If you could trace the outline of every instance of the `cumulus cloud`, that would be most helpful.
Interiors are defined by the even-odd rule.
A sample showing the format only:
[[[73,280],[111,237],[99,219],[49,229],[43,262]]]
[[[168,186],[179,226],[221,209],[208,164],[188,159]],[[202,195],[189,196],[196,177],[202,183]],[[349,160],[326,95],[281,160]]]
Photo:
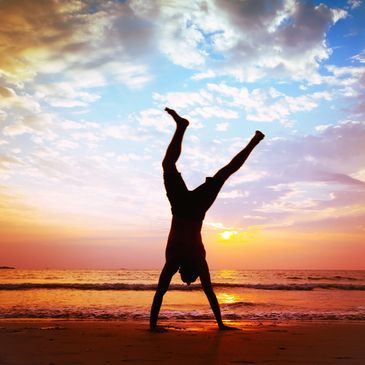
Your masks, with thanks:
[[[11,165],[16,164],[21,164],[21,160],[20,159],[8,154],[0,154],[0,169],[3,170],[8,169]]]
[[[190,114],[192,116],[199,116],[206,119],[214,117],[214,118],[233,119],[237,119],[239,116],[238,112],[236,111],[225,108],[214,106],[208,106],[204,107],[199,107],[194,109]]]
[[[113,2],[103,3],[80,1],[57,2],[40,0],[31,2],[21,0],[16,2],[10,1],[2,1],[0,5],[0,43],[4,45],[0,52],[0,75],[9,82],[18,85],[23,85],[26,81],[31,81],[38,75],[63,74],[70,79],[79,78],[82,71],[95,74],[93,78],[100,86],[106,78],[97,68],[104,67],[108,69],[106,76],[135,88],[151,79],[145,66],[135,61],[131,62],[132,58],[140,53],[138,35],[145,47],[148,43],[152,32],[148,29],[148,24],[142,20],[137,19],[128,4]],[[129,37],[131,33],[128,24],[134,26],[133,38]]]
[[[194,76],[195,79],[220,75],[231,75],[242,81],[254,81],[265,76],[278,77],[288,76],[295,79],[305,79],[318,83],[318,71],[319,63],[328,57],[331,51],[326,44],[325,37],[328,28],[347,15],[345,10],[330,8],[324,4],[316,5],[306,2],[292,0],[280,1],[263,0],[239,2],[235,1],[212,0],[206,1],[185,2],[183,7],[181,1],[172,1],[168,3],[161,1],[153,1],[146,5],[139,1],[134,1],[133,9],[139,15],[148,19],[152,19],[157,29],[160,50],[176,64],[190,68],[201,69],[201,73]]]
[[[361,4],[361,0],[348,0],[347,2],[350,8],[353,9],[358,8]]]
[[[273,157],[269,161],[259,160],[268,173],[261,181],[256,182],[256,187],[263,186],[262,192],[266,197],[260,206],[253,209],[258,212],[280,217],[273,220],[289,222],[293,225],[304,219],[312,222],[337,216],[363,214],[357,207],[365,202],[365,185],[362,179],[364,148],[362,142],[365,137],[365,124],[353,121],[348,121],[332,125],[322,130],[316,135],[311,135],[284,141],[278,140],[269,144],[264,155],[269,155]],[[245,189],[250,190],[245,184]],[[254,198],[258,197],[253,193]]]
[[[18,111],[19,112],[38,112],[41,110],[39,102],[31,96],[26,94],[22,95],[17,94],[14,89],[7,87],[0,87],[0,107],[4,110],[10,110],[14,112]]]
[[[249,196],[249,193],[245,191],[246,192],[244,192],[237,190],[230,190],[232,191],[227,191],[223,192],[220,194],[220,198],[225,199],[233,199],[245,197]]]
[[[53,131],[52,133],[51,127],[53,123],[53,117],[51,114],[43,113],[38,114],[26,115],[20,118],[14,123],[8,125],[3,128],[3,135],[12,137],[26,133],[37,134],[48,134],[49,137],[53,136]]]
[[[149,127],[159,132],[166,133],[170,133],[172,124],[169,116],[164,112],[160,109],[153,108],[149,108],[140,112],[137,118],[139,120],[139,124],[144,127]]]
[[[147,134],[137,129],[125,124],[115,124],[107,126],[103,129],[103,133],[104,137],[122,140],[137,141],[142,141],[147,139],[145,138],[148,138]]]
[[[333,78],[324,77],[325,80],[330,83],[339,85],[339,90],[345,97],[349,97],[353,104],[348,109],[349,112],[359,117],[363,117],[365,114],[365,68],[363,65],[363,52],[351,58],[359,62],[359,65],[355,66],[343,66],[341,67],[328,64],[327,69],[333,74]]]
[[[242,81],[254,81],[265,76],[294,78],[319,82],[318,69],[320,62],[328,58],[331,51],[326,44],[325,38],[328,28],[347,15],[345,10],[331,8],[323,4],[315,5],[309,2],[290,0],[279,1],[263,0],[241,2],[216,0],[182,2],[178,0],[168,2],[157,0],[146,2],[135,0],[127,2],[101,2],[73,1],[65,2],[29,1],[1,1],[1,43],[12,47],[3,47],[0,54],[1,76],[11,82],[21,84],[25,81],[34,79],[38,74],[64,73],[67,77],[80,80],[79,73],[93,73],[93,78],[100,86],[107,77],[135,88],[145,85],[152,77],[143,61],[159,52],[167,57],[174,64],[200,71],[194,77],[198,79],[222,75],[231,75]]]
[[[178,111],[184,115],[191,117],[194,122],[197,118],[202,121],[210,118],[229,119],[239,119],[242,112],[245,112],[245,119],[250,121],[261,122],[279,122],[285,125],[290,125],[292,119],[296,113],[311,111],[324,102],[332,101],[334,97],[332,92],[328,91],[318,91],[297,96],[293,96],[280,91],[273,87],[263,89],[261,88],[250,89],[246,87],[231,86],[226,83],[223,82],[219,83],[208,83],[206,87],[195,92],[170,92],[165,94],[153,93],[154,100],[157,101],[161,108],[165,105],[174,105]],[[220,131],[227,130],[229,124],[225,123],[221,123],[216,129]],[[145,115],[150,114],[152,111],[145,111]],[[157,114],[162,116],[159,111],[155,110]]]
[[[283,123],[287,122],[289,118],[293,114],[300,112],[310,111],[318,106],[321,100],[328,101],[332,99],[332,95],[328,92],[317,92],[310,94],[298,96],[291,96],[279,91],[272,87],[265,89],[260,89],[256,88],[251,91],[245,87],[237,87],[229,86],[225,83],[215,84],[211,83],[207,85],[209,91],[217,93],[220,97],[218,100],[223,104],[240,108],[246,111],[246,120],[267,122],[268,121],[279,121]]]
[[[270,139],[269,137],[262,142],[247,163],[250,166],[245,166],[227,181],[211,213],[211,219],[220,221],[226,224],[233,221],[239,226],[256,225],[269,230],[286,228],[299,229],[304,226],[313,231],[326,229],[336,222],[336,229],[347,231],[351,229],[355,235],[359,230],[359,221],[365,219],[365,212],[364,153],[365,123],[355,121],[345,121],[326,126],[314,134],[303,136]],[[216,151],[215,155],[220,161],[223,155]]]
[[[179,110],[183,110],[186,108],[198,105],[199,106],[206,106],[211,105],[214,101],[212,94],[205,90],[201,90],[196,92],[169,92],[165,94],[157,93],[157,92],[153,94],[153,99],[158,102],[161,107],[165,106],[174,105],[174,109],[175,108]]]
[[[84,107],[88,105],[93,102],[97,101],[100,97],[99,95],[77,89],[77,86],[70,82],[62,82],[58,83],[54,83],[42,84],[36,86],[36,97],[43,99],[50,105],[56,107],[63,107],[67,108],[80,107]]]
[[[357,61],[362,64],[364,64],[365,62],[365,49],[363,49],[360,53],[355,55],[351,57],[351,59]]]

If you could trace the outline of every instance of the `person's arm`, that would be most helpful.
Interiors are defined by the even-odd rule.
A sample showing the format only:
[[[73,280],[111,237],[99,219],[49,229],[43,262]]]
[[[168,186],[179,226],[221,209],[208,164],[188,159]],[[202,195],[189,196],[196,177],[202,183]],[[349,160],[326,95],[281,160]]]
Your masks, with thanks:
[[[217,323],[220,330],[235,330],[238,328],[228,326],[224,324],[221,315],[220,307],[216,296],[213,289],[210,277],[209,270],[207,263],[205,262],[200,275],[200,280],[205,294],[209,302]]]
[[[157,323],[158,317],[164,295],[168,289],[172,276],[176,273],[178,269],[178,265],[170,262],[166,262],[160,276],[156,292],[154,296],[153,302],[151,307],[150,318],[150,329],[154,331],[160,331],[164,328],[158,328]]]

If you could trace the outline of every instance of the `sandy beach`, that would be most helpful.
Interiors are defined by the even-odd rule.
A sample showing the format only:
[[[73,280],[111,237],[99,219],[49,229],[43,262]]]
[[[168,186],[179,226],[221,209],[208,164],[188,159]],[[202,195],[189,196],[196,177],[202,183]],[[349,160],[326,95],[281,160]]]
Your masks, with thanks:
[[[0,365],[25,365],[118,364],[130,363],[137,364],[148,364],[152,363],[163,364],[282,364],[365,364],[365,350],[363,343],[365,336],[365,324],[361,322],[266,322],[247,322],[235,323],[239,331],[218,331],[213,322],[181,321],[167,324],[169,329],[167,333],[153,333],[148,330],[147,323],[142,321],[80,321],[58,320],[0,320]]]

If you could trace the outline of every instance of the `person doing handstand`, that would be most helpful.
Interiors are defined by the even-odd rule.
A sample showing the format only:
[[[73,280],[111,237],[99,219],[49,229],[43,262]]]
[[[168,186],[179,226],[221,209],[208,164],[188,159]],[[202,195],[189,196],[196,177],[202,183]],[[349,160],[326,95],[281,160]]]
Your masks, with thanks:
[[[208,266],[205,258],[206,254],[201,236],[202,225],[206,212],[213,203],[226,180],[242,166],[254,148],[264,137],[263,132],[257,131],[246,147],[241,151],[225,166],[212,177],[207,177],[205,182],[193,190],[188,190],[182,177],[176,167],[176,163],[181,153],[181,147],[184,134],[189,124],[188,120],[181,117],[173,110],[165,107],[166,112],[171,115],[176,123],[176,129],[162,162],[164,182],[168,199],[171,205],[172,221],[165,254],[166,261],[161,273],[151,309],[150,318],[150,329],[157,331],[164,329],[157,326],[158,316],[164,295],[167,291],[173,275],[179,270],[182,281],[189,285],[199,277],[204,291],[208,299],[218,325],[219,329],[223,330],[232,328],[223,324],[219,304],[213,289]]]

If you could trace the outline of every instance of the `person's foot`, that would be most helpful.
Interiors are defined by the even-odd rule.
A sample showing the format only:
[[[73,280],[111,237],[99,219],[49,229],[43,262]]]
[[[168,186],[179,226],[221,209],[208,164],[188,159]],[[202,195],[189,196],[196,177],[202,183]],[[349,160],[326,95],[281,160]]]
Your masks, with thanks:
[[[176,111],[167,107],[166,106],[165,110],[167,113],[171,115],[177,124],[179,126],[186,127],[184,128],[188,127],[189,123],[189,122],[187,119],[183,118],[176,113]]]
[[[263,132],[257,130],[255,133],[254,138],[255,140],[260,141],[266,136],[262,133]]]

